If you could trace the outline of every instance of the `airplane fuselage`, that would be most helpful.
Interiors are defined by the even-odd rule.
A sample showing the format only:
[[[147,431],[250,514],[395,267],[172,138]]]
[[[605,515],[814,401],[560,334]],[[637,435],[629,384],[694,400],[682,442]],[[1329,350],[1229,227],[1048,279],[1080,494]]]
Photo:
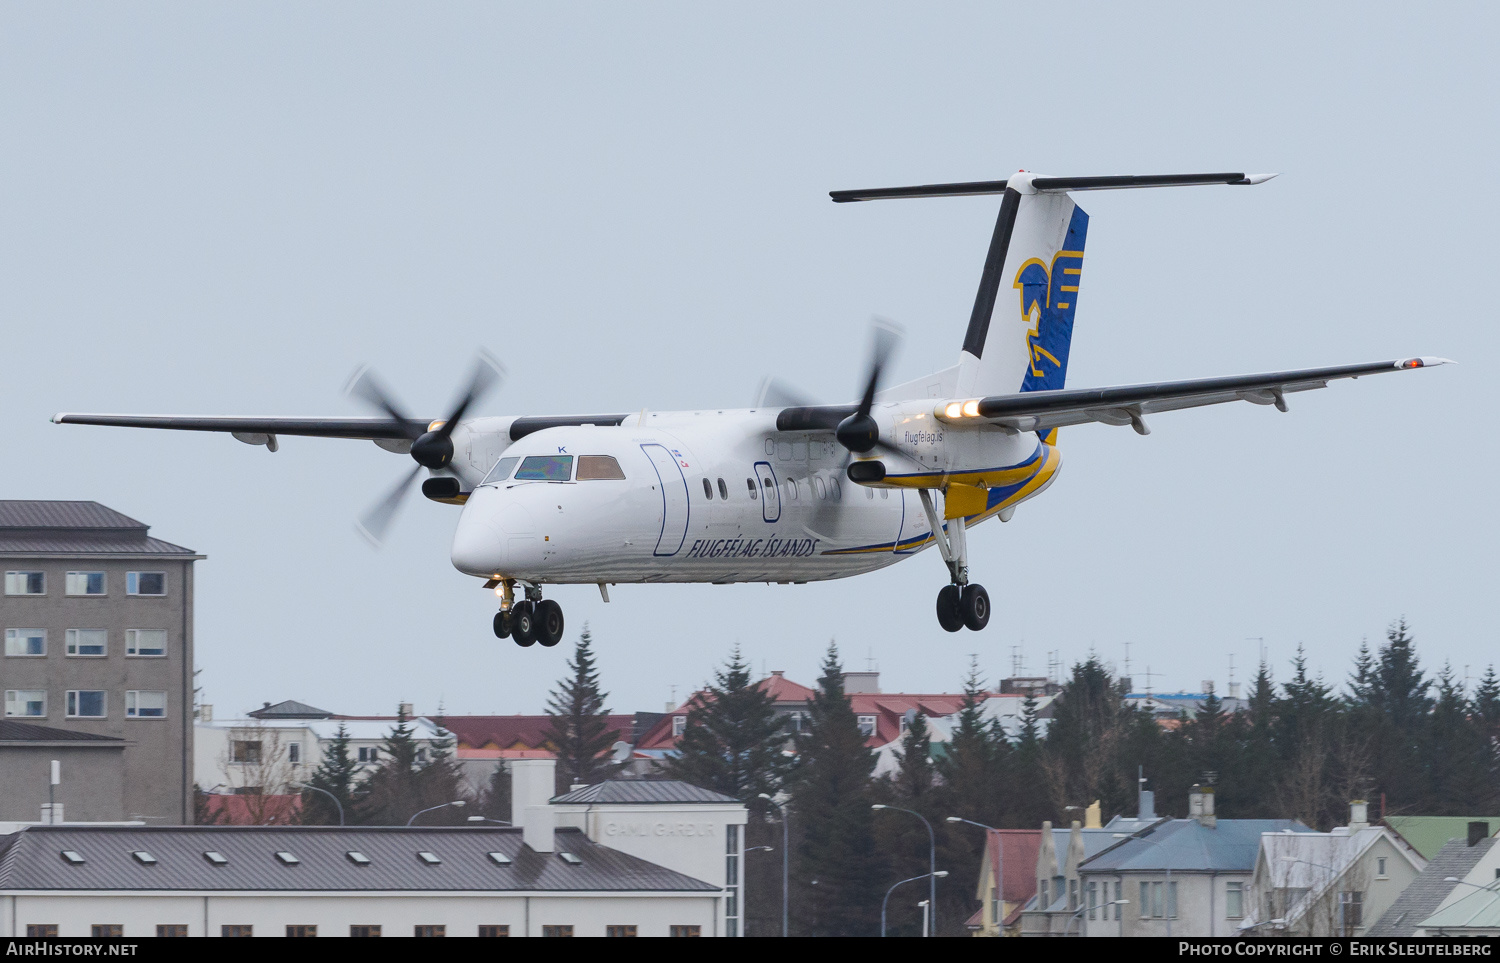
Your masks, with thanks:
[[[543,584],[598,582],[800,582],[848,577],[888,566],[933,544],[930,524],[914,485],[952,460],[942,427],[911,405],[879,409],[883,436],[901,448],[905,470],[876,485],[853,484],[844,472],[846,454],[830,432],[778,432],[775,411],[737,410],[654,412],[629,416],[622,424],[546,428],[507,444],[508,419],[482,419],[469,424],[462,471],[481,478],[468,495],[452,546],[453,565],[467,574]],[[970,526],[1042,491],[1057,469],[1057,453],[1031,433],[986,432],[983,463],[1033,483],[996,487],[992,503],[966,517]],[[590,468],[601,458],[610,459],[619,472]]]

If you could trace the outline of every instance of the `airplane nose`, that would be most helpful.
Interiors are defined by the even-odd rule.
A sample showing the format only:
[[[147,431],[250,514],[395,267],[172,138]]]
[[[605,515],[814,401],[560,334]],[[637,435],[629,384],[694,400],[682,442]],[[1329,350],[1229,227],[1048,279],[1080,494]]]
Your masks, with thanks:
[[[451,559],[455,568],[467,574],[484,577],[505,573],[508,560],[507,546],[515,536],[535,538],[536,526],[534,515],[525,507],[493,487],[480,487],[473,492],[466,503],[456,528],[451,550]]]

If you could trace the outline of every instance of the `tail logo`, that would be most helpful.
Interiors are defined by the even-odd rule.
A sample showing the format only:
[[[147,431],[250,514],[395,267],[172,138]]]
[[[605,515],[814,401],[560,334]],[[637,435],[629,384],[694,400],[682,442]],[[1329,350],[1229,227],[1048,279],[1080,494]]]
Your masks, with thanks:
[[[1060,389],[1064,387],[1075,310],[1084,254],[1087,215],[1076,208],[1067,235],[1068,247],[1053,256],[1050,264],[1039,258],[1030,258],[1021,265],[1016,274],[1013,286],[1018,292],[1021,321],[1027,328],[1028,366],[1021,391]]]

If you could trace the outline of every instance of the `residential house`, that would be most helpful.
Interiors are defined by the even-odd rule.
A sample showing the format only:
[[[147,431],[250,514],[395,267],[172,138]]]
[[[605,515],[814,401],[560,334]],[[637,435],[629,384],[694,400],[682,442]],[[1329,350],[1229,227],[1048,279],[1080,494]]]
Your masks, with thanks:
[[[1500,816],[1445,816],[1391,815],[1379,820],[1403,839],[1403,841],[1426,859],[1430,860],[1453,839],[1464,839],[1472,832],[1474,824],[1483,823],[1488,827],[1489,835],[1500,835]]]
[[[1018,935],[1021,908],[1035,895],[1037,885],[1036,868],[1042,835],[1041,830],[987,830],[976,895],[981,907],[967,922],[972,935],[990,937]]]
[[[1106,828],[1117,836],[1109,847],[1085,860],[1079,868],[1080,887],[1079,920],[1072,931],[1088,936],[1218,937],[1236,936],[1247,907],[1247,897],[1263,833],[1303,833],[1311,830],[1294,820],[1218,818],[1213,787],[1194,786],[1189,797],[1189,818],[1151,818],[1153,803],[1144,800],[1138,817],[1113,819]]]
[[[1365,935],[1372,937],[1410,937],[1441,909],[1500,881],[1500,849],[1495,838],[1489,834],[1490,823],[1481,820],[1469,821],[1466,836],[1451,839],[1430,857],[1428,864],[1385,911]]]
[[[1500,842],[1487,834],[1491,824],[1475,821],[1464,839],[1451,840],[1449,847],[1464,843],[1467,849],[1483,850],[1466,873],[1455,869],[1451,877],[1457,880],[1432,913],[1415,926],[1412,935],[1418,937],[1500,937],[1500,881]]]
[[[1351,823],[1327,833],[1269,833],[1262,835],[1246,915],[1239,928],[1248,936],[1363,936],[1425,868],[1428,861],[1389,828],[1369,824],[1365,801],[1351,803]]]
[[[1116,832],[1098,825],[1097,809],[1093,809],[1087,825],[1074,820],[1069,829],[1054,829],[1050,820],[1042,824],[1034,874],[1035,890],[1019,914],[1019,936],[1036,937],[1076,935],[1078,911],[1082,905],[1083,894],[1079,870],[1086,860],[1096,855],[1117,841]]]

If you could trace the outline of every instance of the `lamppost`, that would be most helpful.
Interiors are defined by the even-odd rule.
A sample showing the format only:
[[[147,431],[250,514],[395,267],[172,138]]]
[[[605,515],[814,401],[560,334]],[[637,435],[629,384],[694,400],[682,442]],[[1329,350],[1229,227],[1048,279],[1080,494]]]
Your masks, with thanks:
[[[788,815],[783,805],[779,803],[770,795],[766,793],[760,793],[757,797],[768,802],[778,810],[783,827],[783,865],[782,924],[782,938],[788,937],[788,894],[789,872],[789,850]]]
[[[995,908],[993,921],[998,931],[1003,924],[1002,918],[1004,905],[1003,876],[1003,849],[999,835],[999,830],[994,827],[961,817],[949,816],[945,821],[949,823],[966,824],[983,829],[990,833],[995,833],[996,852],[995,899],[992,903]]]
[[[917,905],[922,908],[923,914],[923,923],[924,935],[927,935],[931,904],[931,900],[921,900]]]
[[[1338,877],[1338,872],[1329,866],[1294,857],[1284,856],[1279,861],[1285,863],[1299,863],[1327,870],[1331,875],[1330,885],[1336,884]],[[1342,890],[1334,892],[1338,901],[1338,926],[1339,936],[1347,935],[1345,923],[1345,910]]]
[[[890,810],[904,812],[917,817],[924,825],[929,835],[930,850],[929,869],[929,901],[933,904],[929,916],[930,928],[925,931],[923,936],[930,936],[935,928],[935,882],[936,878],[935,863],[935,837],[931,824],[921,814],[911,810],[884,804],[872,804],[872,810]]]
[[[1064,929],[1064,937],[1066,937],[1072,927],[1074,920],[1081,920],[1081,914],[1086,910],[1094,908],[1084,905],[1071,915]],[[1101,904],[1098,908],[1106,911],[1107,917],[1107,908],[1111,906],[1122,905],[1128,905],[1130,900],[1122,898]]]
[[[293,784],[295,788],[302,790],[310,790],[322,793],[330,798],[334,803],[338,810],[339,816],[339,823],[341,827],[345,825],[345,818],[341,803],[334,794],[326,790],[304,783]]]
[[[415,819],[419,816],[425,813],[448,807],[462,807],[466,805],[466,801],[462,800],[455,800],[424,809],[414,813],[405,826],[410,827]]]
[[[944,877],[948,876],[948,871],[940,871],[935,873],[925,874],[898,881],[889,887],[882,901],[881,920],[881,937],[886,937],[888,901],[892,892],[898,887],[903,884],[920,880],[931,876]],[[924,911],[923,931],[926,937],[928,917]]]
[[[774,852],[775,848],[768,845],[763,845],[761,846],[756,846],[747,848],[743,851],[746,854],[759,851]]]
[[[510,827],[512,823],[479,815],[467,817],[467,822],[474,823],[492,823],[503,826]]]

